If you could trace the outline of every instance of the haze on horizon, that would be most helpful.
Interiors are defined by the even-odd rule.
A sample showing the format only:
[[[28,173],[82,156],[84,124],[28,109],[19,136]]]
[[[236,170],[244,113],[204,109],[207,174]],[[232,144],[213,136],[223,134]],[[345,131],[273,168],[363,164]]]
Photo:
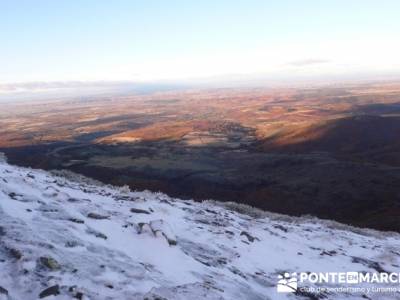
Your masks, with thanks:
[[[199,2],[177,1],[51,1],[18,1],[5,0],[0,3],[0,66],[0,84],[16,82],[91,81],[110,81],[121,80],[141,82],[156,81],[181,81],[193,79],[261,78],[316,78],[325,76],[380,75],[400,75],[400,41],[397,36],[400,31],[400,2],[395,0],[378,1],[364,0],[342,1],[257,1],[203,1]]]

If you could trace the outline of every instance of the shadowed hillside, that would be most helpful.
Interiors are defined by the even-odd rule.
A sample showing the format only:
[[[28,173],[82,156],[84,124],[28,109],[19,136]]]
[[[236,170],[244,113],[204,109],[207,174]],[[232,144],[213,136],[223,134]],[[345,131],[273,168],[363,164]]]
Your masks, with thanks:
[[[367,115],[354,116],[320,122],[302,127],[296,126],[279,133],[272,137],[263,141],[262,146],[264,150],[280,151],[302,153],[321,151],[327,152],[350,159],[400,166],[400,117],[387,117]]]

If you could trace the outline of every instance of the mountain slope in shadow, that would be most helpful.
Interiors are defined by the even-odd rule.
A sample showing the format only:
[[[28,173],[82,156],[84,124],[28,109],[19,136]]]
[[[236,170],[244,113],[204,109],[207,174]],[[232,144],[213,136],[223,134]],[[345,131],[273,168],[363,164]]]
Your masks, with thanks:
[[[360,115],[331,120],[304,126],[297,126],[283,131],[263,141],[262,146],[263,150],[285,152],[303,153],[318,152],[328,152],[336,155],[340,157],[353,160],[386,164],[392,166],[400,166],[400,117],[393,116]]]

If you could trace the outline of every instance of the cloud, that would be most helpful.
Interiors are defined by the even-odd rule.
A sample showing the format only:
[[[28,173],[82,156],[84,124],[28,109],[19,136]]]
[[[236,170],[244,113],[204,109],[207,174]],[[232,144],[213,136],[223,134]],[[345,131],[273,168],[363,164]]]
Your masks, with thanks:
[[[299,60],[290,62],[285,65],[296,67],[304,67],[312,65],[323,64],[325,64],[331,62],[330,60],[324,59],[302,59],[304,60]]]
[[[30,90],[54,89],[69,88],[83,88],[87,87],[108,86],[116,86],[124,84],[132,84],[128,81],[49,81],[51,82],[43,81],[38,81],[36,82],[28,82],[6,83],[0,83],[0,90],[10,90],[10,91],[19,89]]]

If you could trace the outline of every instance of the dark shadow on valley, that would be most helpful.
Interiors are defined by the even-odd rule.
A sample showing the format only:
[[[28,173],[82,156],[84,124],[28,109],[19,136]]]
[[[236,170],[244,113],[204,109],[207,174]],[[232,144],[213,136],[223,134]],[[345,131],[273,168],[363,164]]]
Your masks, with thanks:
[[[359,226],[387,230],[400,231],[400,119],[396,116],[384,117],[373,115],[362,114],[333,120],[321,125],[324,129],[314,129],[324,133],[316,138],[298,143],[286,145],[277,145],[278,136],[236,148],[227,147],[213,142],[202,146],[189,146],[180,141],[159,140],[159,141],[112,145],[94,144],[90,142],[90,136],[75,142],[62,142],[22,147],[0,149],[5,153],[12,164],[47,169],[67,169],[99,180],[103,182],[118,185],[127,184],[134,189],[141,190],[145,189],[164,192],[172,196],[199,200],[212,199],[245,203],[266,210],[298,216],[308,214]]]

